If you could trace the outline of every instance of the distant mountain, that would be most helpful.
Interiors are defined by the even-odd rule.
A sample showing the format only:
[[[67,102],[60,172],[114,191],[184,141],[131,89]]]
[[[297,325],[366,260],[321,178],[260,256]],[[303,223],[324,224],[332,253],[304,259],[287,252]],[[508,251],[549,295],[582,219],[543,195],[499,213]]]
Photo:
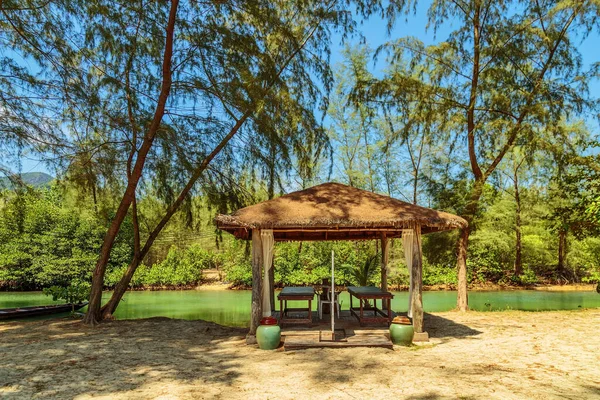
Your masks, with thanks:
[[[48,186],[55,178],[43,172],[29,172],[21,174],[21,178],[25,184],[37,188]],[[0,188],[11,188],[12,185],[9,179],[3,176],[0,180]]]

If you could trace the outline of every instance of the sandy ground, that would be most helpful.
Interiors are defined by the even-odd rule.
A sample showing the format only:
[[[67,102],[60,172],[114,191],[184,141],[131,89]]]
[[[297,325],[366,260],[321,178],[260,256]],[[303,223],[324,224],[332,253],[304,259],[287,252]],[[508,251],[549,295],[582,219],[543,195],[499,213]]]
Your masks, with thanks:
[[[91,329],[74,320],[0,323],[0,398],[21,398],[192,399],[211,398],[242,399],[348,398],[353,399],[390,398],[423,399],[545,399],[560,398],[581,399],[600,398],[600,310],[556,312],[452,312],[428,314],[424,323],[433,339],[429,345],[386,349],[317,349],[288,352],[279,350],[266,352],[244,344],[244,330],[225,328],[208,322],[156,319],[110,322]]]

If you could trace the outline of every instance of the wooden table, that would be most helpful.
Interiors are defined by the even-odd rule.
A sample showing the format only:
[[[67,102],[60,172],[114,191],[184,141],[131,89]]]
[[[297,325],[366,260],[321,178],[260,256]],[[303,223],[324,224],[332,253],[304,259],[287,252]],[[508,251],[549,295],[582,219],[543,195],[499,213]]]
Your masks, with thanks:
[[[279,323],[282,327],[284,323],[293,324],[306,324],[310,327],[312,323],[312,301],[316,292],[313,287],[284,287],[282,291],[279,293],[278,298],[280,302],[280,316]],[[308,308],[288,308],[287,301],[308,301]],[[289,311],[298,311],[307,312],[307,318],[296,318],[287,316]]]
[[[393,313],[391,309],[391,299],[394,297],[392,293],[383,291],[379,288],[372,286],[362,286],[360,287],[348,287],[347,289],[350,295],[350,308],[351,314],[357,318],[361,326],[367,323],[384,323],[391,324]],[[353,307],[352,298],[355,297],[359,300],[360,306],[358,307]],[[382,300],[382,306],[387,312],[381,309],[377,308],[377,300]],[[366,316],[364,311],[373,311],[373,316]],[[373,300],[373,305],[368,305],[368,300]]]

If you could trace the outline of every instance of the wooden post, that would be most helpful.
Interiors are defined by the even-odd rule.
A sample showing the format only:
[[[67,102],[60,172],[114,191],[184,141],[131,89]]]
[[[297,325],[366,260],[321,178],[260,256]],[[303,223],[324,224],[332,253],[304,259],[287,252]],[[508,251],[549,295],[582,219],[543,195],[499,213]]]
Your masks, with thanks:
[[[385,233],[381,233],[381,249],[382,253],[381,260],[381,287],[382,291],[388,291],[387,274],[387,267],[389,259],[389,241]],[[385,302],[382,301],[382,309],[386,308]]]
[[[412,267],[411,272],[413,281],[412,302],[412,317],[415,334],[414,341],[427,341],[428,339],[427,333],[423,329],[423,324],[422,283],[422,259],[421,236],[421,226],[416,223],[414,231],[412,251]]]
[[[275,305],[274,288],[274,265],[272,261],[271,266],[271,267],[269,271],[270,293],[270,299],[271,309],[274,313],[275,309]],[[274,253],[273,255],[273,262],[274,260]]]
[[[251,315],[250,330],[247,339],[247,343],[255,343],[255,338],[256,330],[260,323],[262,316],[262,277],[261,273],[263,265],[263,260],[262,242],[259,229],[252,229],[252,294]]]
[[[387,267],[389,259],[389,248],[388,243],[389,245],[388,239],[384,233],[381,233],[381,248],[382,252],[381,263],[381,288],[384,292],[388,290],[387,277]]]

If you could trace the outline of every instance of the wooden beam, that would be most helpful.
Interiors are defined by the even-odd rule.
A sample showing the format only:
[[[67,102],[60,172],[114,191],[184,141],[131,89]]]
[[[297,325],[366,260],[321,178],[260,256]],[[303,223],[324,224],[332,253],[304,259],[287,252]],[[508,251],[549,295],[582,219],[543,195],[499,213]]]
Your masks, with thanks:
[[[275,306],[274,287],[274,267],[275,269],[274,263],[275,255],[275,251],[273,251],[273,258],[269,272],[270,293],[270,300],[271,310],[275,312]]]
[[[263,264],[263,260],[262,242],[259,229],[252,229],[252,292],[251,315],[250,328],[249,335],[255,335],[257,327],[259,326],[262,315],[262,277],[261,273]]]
[[[314,231],[282,232],[280,231],[274,231],[274,238],[276,242],[289,241],[327,241],[352,240],[356,241],[361,240],[379,240],[382,232],[374,231],[361,232],[359,231],[331,231],[327,232],[323,231],[318,232]],[[401,232],[396,231],[392,232],[385,232],[387,238],[401,237]]]
[[[328,227],[316,227],[298,228],[287,228],[274,229],[275,241],[314,241],[329,240],[370,240],[379,237],[379,233],[386,232],[387,238],[400,237],[403,228],[386,227],[374,228],[360,228],[352,227],[342,228],[334,226]],[[237,239],[248,240],[251,238],[251,230],[247,228],[220,226],[219,228],[233,234]],[[424,234],[446,230],[440,227],[432,226],[429,227],[425,226],[421,230],[421,234]]]
[[[274,233],[283,232],[308,232],[306,233],[315,232],[341,233],[348,232],[396,232],[401,233],[403,228],[336,228],[332,227],[330,228],[292,228],[288,229],[284,228],[280,229],[273,229]]]
[[[385,234],[386,233],[381,233],[381,249],[382,253],[381,262],[381,288],[384,292],[388,290],[387,277],[387,269],[389,258],[389,241]],[[383,303],[382,306],[383,309]]]
[[[416,224],[414,232],[412,251],[412,265],[411,272],[413,281],[412,302],[412,315],[414,330],[417,333],[423,333],[423,315],[422,292],[423,285],[422,278],[422,259],[421,236],[421,232],[420,225]]]

